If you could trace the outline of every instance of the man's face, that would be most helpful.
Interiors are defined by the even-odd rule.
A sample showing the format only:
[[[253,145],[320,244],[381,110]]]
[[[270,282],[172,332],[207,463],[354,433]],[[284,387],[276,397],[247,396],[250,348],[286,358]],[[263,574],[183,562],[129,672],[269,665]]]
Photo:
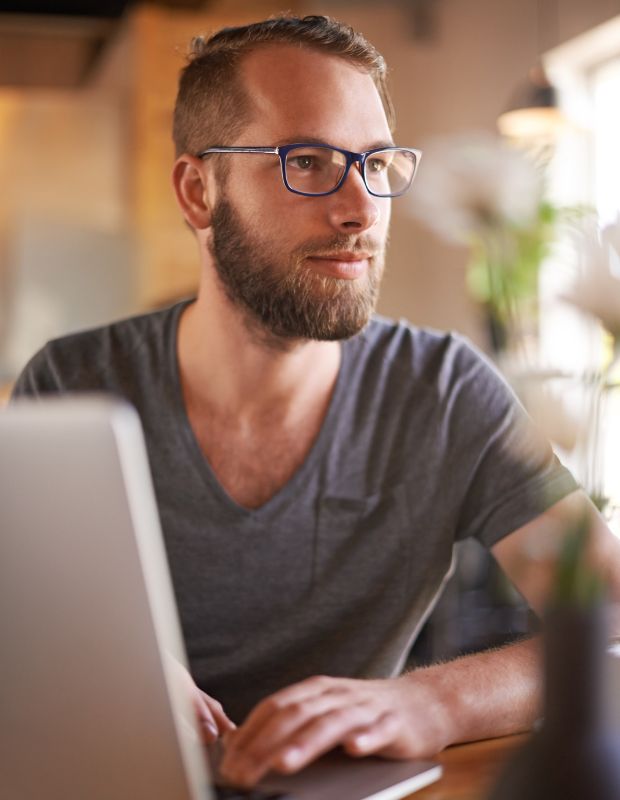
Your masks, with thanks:
[[[355,165],[339,191],[329,196],[306,197],[289,192],[283,184],[278,156],[258,154],[228,154],[216,157],[226,160],[225,179],[218,184],[218,197],[212,216],[209,249],[221,284],[230,300],[239,307],[252,327],[259,326],[270,342],[294,338],[329,340],[348,338],[363,328],[375,306],[384,265],[384,253],[390,214],[390,200],[370,196]],[[258,48],[241,62],[241,77],[253,108],[253,120],[234,144],[241,146],[273,146],[297,142],[318,142],[360,152],[392,142],[390,132],[379,95],[370,76],[337,57],[287,45],[271,45]]]

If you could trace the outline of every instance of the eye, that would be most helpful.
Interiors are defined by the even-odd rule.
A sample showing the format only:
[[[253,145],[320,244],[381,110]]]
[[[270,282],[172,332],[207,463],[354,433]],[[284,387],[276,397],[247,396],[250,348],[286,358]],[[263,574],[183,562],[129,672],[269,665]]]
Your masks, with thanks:
[[[317,166],[317,156],[306,154],[299,154],[301,155],[290,156],[287,160],[288,165],[303,171],[307,171]]]
[[[374,174],[378,174],[384,171],[389,166],[388,159],[385,155],[381,156],[376,155],[366,160],[366,169],[369,173]]]

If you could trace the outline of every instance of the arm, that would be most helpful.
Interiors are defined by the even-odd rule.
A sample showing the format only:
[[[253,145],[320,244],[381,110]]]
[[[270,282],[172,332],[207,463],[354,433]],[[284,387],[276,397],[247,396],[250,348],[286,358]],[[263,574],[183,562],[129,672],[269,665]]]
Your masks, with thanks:
[[[430,757],[450,744],[503,735],[528,730],[539,713],[540,691],[540,641],[536,638],[496,650],[483,652],[414,671],[392,680],[367,680],[315,677],[280,691],[260,703],[240,728],[230,738],[221,771],[232,782],[251,786],[270,769],[293,773],[338,744],[352,755],[361,756],[373,753],[392,758]],[[613,600],[620,598],[620,543],[581,492],[574,492],[494,546],[493,552],[503,569],[535,610],[541,614],[550,587],[556,555],[567,524],[589,506],[593,522],[589,556],[593,564],[605,571]]]
[[[586,559],[593,570],[601,575],[606,584],[610,601],[615,604],[620,603],[620,540],[613,534],[600,514],[582,491],[575,491],[553,505],[544,513],[497,543],[491,550],[503,570],[529,603],[530,607],[540,615],[544,612],[554,575],[557,554],[561,548],[564,534],[574,520],[581,519],[585,513],[590,521],[589,544]],[[612,635],[620,634],[620,627],[614,620]]]
[[[221,766],[222,774],[234,784],[253,786],[270,768],[282,773],[295,772],[339,744],[352,756],[376,754],[390,758],[423,758],[432,756],[451,744],[527,730],[537,716],[538,702],[539,664],[536,641],[527,641],[498,650],[468,656],[443,664],[414,671],[397,678],[382,680],[359,680],[323,677],[312,678],[278,692],[260,703],[244,723],[227,741],[226,754]]]

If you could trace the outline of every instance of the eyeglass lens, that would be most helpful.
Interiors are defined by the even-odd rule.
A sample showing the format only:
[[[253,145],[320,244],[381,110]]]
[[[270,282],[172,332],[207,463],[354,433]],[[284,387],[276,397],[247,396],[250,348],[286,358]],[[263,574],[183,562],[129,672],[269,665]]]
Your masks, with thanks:
[[[325,147],[298,147],[288,152],[285,162],[286,178],[291,189],[309,194],[320,194],[329,192],[337,186],[345,170],[347,161],[344,153]],[[383,196],[397,195],[407,190],[412,180],[416,164],[415,155],[406,150],[395,149],[374,152],[366,160],[364,166],[365,177],[368,188],[375,194]]]

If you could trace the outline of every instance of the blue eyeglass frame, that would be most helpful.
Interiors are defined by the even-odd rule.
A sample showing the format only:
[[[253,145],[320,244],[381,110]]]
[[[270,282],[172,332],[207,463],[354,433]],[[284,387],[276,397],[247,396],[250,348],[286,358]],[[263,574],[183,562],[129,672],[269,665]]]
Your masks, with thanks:
[[[282,178],[285,186],[290,192],[304,196],[311,197],[326,196],[334,193],[340,189],[346,179],[352,164],[359,164],[358,168],[366,189],[370,195],[382,198],[398,197],[404,195],[412,185],[422,154],[421,150],[413,148],[393,146],[378,147],[364,152],[358,153],[333,146],[316,142],[306,143],[301,142],[274,147],[255,147],[217,146],[206,149],[197,154],[197,158],[203,158],[210,154],[217,153],[254,153],[278,155],[280,159]],[[286,157],[291,150],[304,147],[321,148],[338,152],[344,155],[347,160],[343,174],[335,187],[327,192],[315,193],[305,192],[292,188],[288,182],[286,172]],[[395,150],[410,152],[414,157],[414,166],[411,178],[407,186],[402,191],[392,194],[380,194],[372,191],[368,185],[365,174],[365,166],[367,159],[376,153]]]

